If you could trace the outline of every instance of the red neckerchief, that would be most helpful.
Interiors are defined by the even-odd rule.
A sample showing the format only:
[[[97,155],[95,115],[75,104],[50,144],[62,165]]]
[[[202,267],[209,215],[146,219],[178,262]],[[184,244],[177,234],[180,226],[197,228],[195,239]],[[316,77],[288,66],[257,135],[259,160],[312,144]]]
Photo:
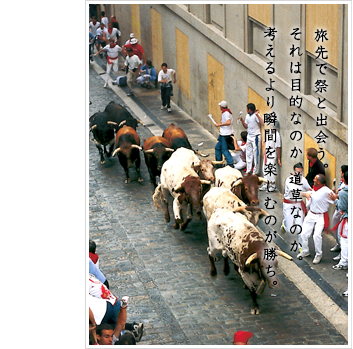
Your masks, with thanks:
[[[244,146],[246,143],[247,142],[242,141],[241,146]]]
[[[231,114],[232,114],[232,113],[229,108],[224,108],[222,112],[223,113],[227,111]]]
[[[313,190],[316,191],[320,189],[324,186],[326,185],[322,184],[317,186],[313,185]]]
[[[108,27],[108,33],[111,34],[112,34],[113,28],[109,29]]]

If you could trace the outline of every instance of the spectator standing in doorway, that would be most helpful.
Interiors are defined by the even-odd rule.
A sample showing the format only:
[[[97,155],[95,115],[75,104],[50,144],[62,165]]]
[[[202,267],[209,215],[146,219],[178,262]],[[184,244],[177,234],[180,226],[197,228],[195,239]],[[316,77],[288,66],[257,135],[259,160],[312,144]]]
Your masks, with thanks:
[[[171,112],[170,98],[173,94],[173,89],[172,82],[176,83],[176,73],[174,69],[168,68],[167,63],[162,63],[161,68],[163,69],[159,71],[158,78],[158,82],[160,83],[161,91],[161,95],[162,103],[161,110],[163,110],[167,109],[168,112]]]
[[[308,182],[311,187],[314,185],[314,179],[316,175],[321,174],[325,176],[325,168],[322,162],[317,158],[318,152],[315,148],[308,148],[306,152],[306,156],[308,160],[309,166],[308,175],[307,173],[306,178]]]
[[[254,104],[250,103],[246,105],[247,113],[245,120],[241,117],[237,117],[242,123],[243,127],[247,129],[248,132],[246,148],[246,159],[247,167],[245,175],[258,174],[260,165],[260,156],[261,134],[261,125],[264,125],[264,122]]]

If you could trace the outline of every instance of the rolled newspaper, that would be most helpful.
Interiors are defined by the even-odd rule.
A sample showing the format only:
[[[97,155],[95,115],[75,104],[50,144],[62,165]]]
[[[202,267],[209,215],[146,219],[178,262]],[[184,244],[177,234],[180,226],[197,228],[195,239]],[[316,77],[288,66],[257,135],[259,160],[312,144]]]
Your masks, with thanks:
[[[213,123],[216,124],[215,120],[213,119],[212,114],[208,114],[208,116]]]

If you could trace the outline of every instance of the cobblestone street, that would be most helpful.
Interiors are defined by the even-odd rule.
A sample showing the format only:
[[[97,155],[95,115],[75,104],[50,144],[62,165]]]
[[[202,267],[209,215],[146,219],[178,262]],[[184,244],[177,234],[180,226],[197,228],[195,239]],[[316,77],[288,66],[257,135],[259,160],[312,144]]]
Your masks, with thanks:
[[[253,345],[328,345],[348,344],[345,339],[308,300],[288,278],[279,270],[280,289],[274,291],[267,288],[259,299],[260,315],[250,315],[250,310],[252,302],[249,291],[244,289],[241,277],[232,269],[227,277],[222,274],[222,262],[217,263],[218,277],[211,277],[209,273],[210,267],[206,249],[208,245],[205,220],[201,221],[193,220],[185,232],[173,229],[173,218],[169,224],[164,222],[164,214],[155,207],[152,200],[153,187],[149,182],[149,175],[141,152],[141,172],[144,182],[138,184],[135,169],[130,170],[131,184],[124,184],[125,175],[117,157],[106,159],[104,165],[100,164],[98,152],[93,142],[89,140],[89,238],[97,242],[97,252],[100,258],[100,268],[107,278],[112,292],[120,298],[125,295],[131,296],[128,311],[128,321],[144,322],[144,335],[138,344],[145,345],[200,345],[231,345],[234,333],[238,330],[252,331],[254,335],[249,342]],[[94,70],[90,69],[90,99],[89,116],[98,110],[102,111],[110,101],[121,102],[118,97],[110,88],[104,89],[102,79]],[[150,131],[140,125],[137,131],[142,141],[152,135]]]

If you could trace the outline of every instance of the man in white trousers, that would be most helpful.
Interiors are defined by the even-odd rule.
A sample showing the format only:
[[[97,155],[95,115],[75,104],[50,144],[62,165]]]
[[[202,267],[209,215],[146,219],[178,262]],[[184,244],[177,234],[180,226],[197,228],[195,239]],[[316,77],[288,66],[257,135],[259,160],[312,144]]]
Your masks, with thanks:
[[[109,45],[107,45],[96,53],[94,56],[97,56],[100,52],[104,51],[107,52],[107,65],[105,81],[104,87],[108,87],[108,80],[112,66],[113,66],[113,69],[116,73],[118,70],[118,58],[119,52],[123,50],[122,49],[119,45],[115,44],[115,40],[114,39],[110,39],[109,41]]]
[[[258,174],[260,169],[260,165],[259,164],[260,160],[261,138],[261,125],[264,125],[264,122],[254,104],[250,103],[246,105],[247,113],[245,120],[241,117],[237,117],[242,123],[247,130],[248,131],[246,147],[246,161],[247,165],[245,177],[252,174]]]
[[[314,177],[313,191],[300,193],[309,200],[311,200],[310,209],[306,217],[305,217],[302,229],[302,251],[297,256],[298,260],[310,255],[308,243],[308,240],[314,228],[314,235],[313,237],[316,253],[312,264],[316,264],[320,263],[322,256],[322,233],[324,229],[327,230],[329,225],[329,219],[327,211],[328,211],[330,205],[335,202],[329,198],[329,193],[333,192],[326,185],[326,180],[325,175],[319,174]]]
[[[281,230],[283,233],[287,232],[293,235],[298,234],[298,241],[301,246],[301,234],[303,223],[307,210],[304,202],[299,193],[312,190],[305,177],[303,177],[303,165],[299,162],[292,167],[294,171],[285,181],[285,188],[283,202],[283,221],[281,226]]]

